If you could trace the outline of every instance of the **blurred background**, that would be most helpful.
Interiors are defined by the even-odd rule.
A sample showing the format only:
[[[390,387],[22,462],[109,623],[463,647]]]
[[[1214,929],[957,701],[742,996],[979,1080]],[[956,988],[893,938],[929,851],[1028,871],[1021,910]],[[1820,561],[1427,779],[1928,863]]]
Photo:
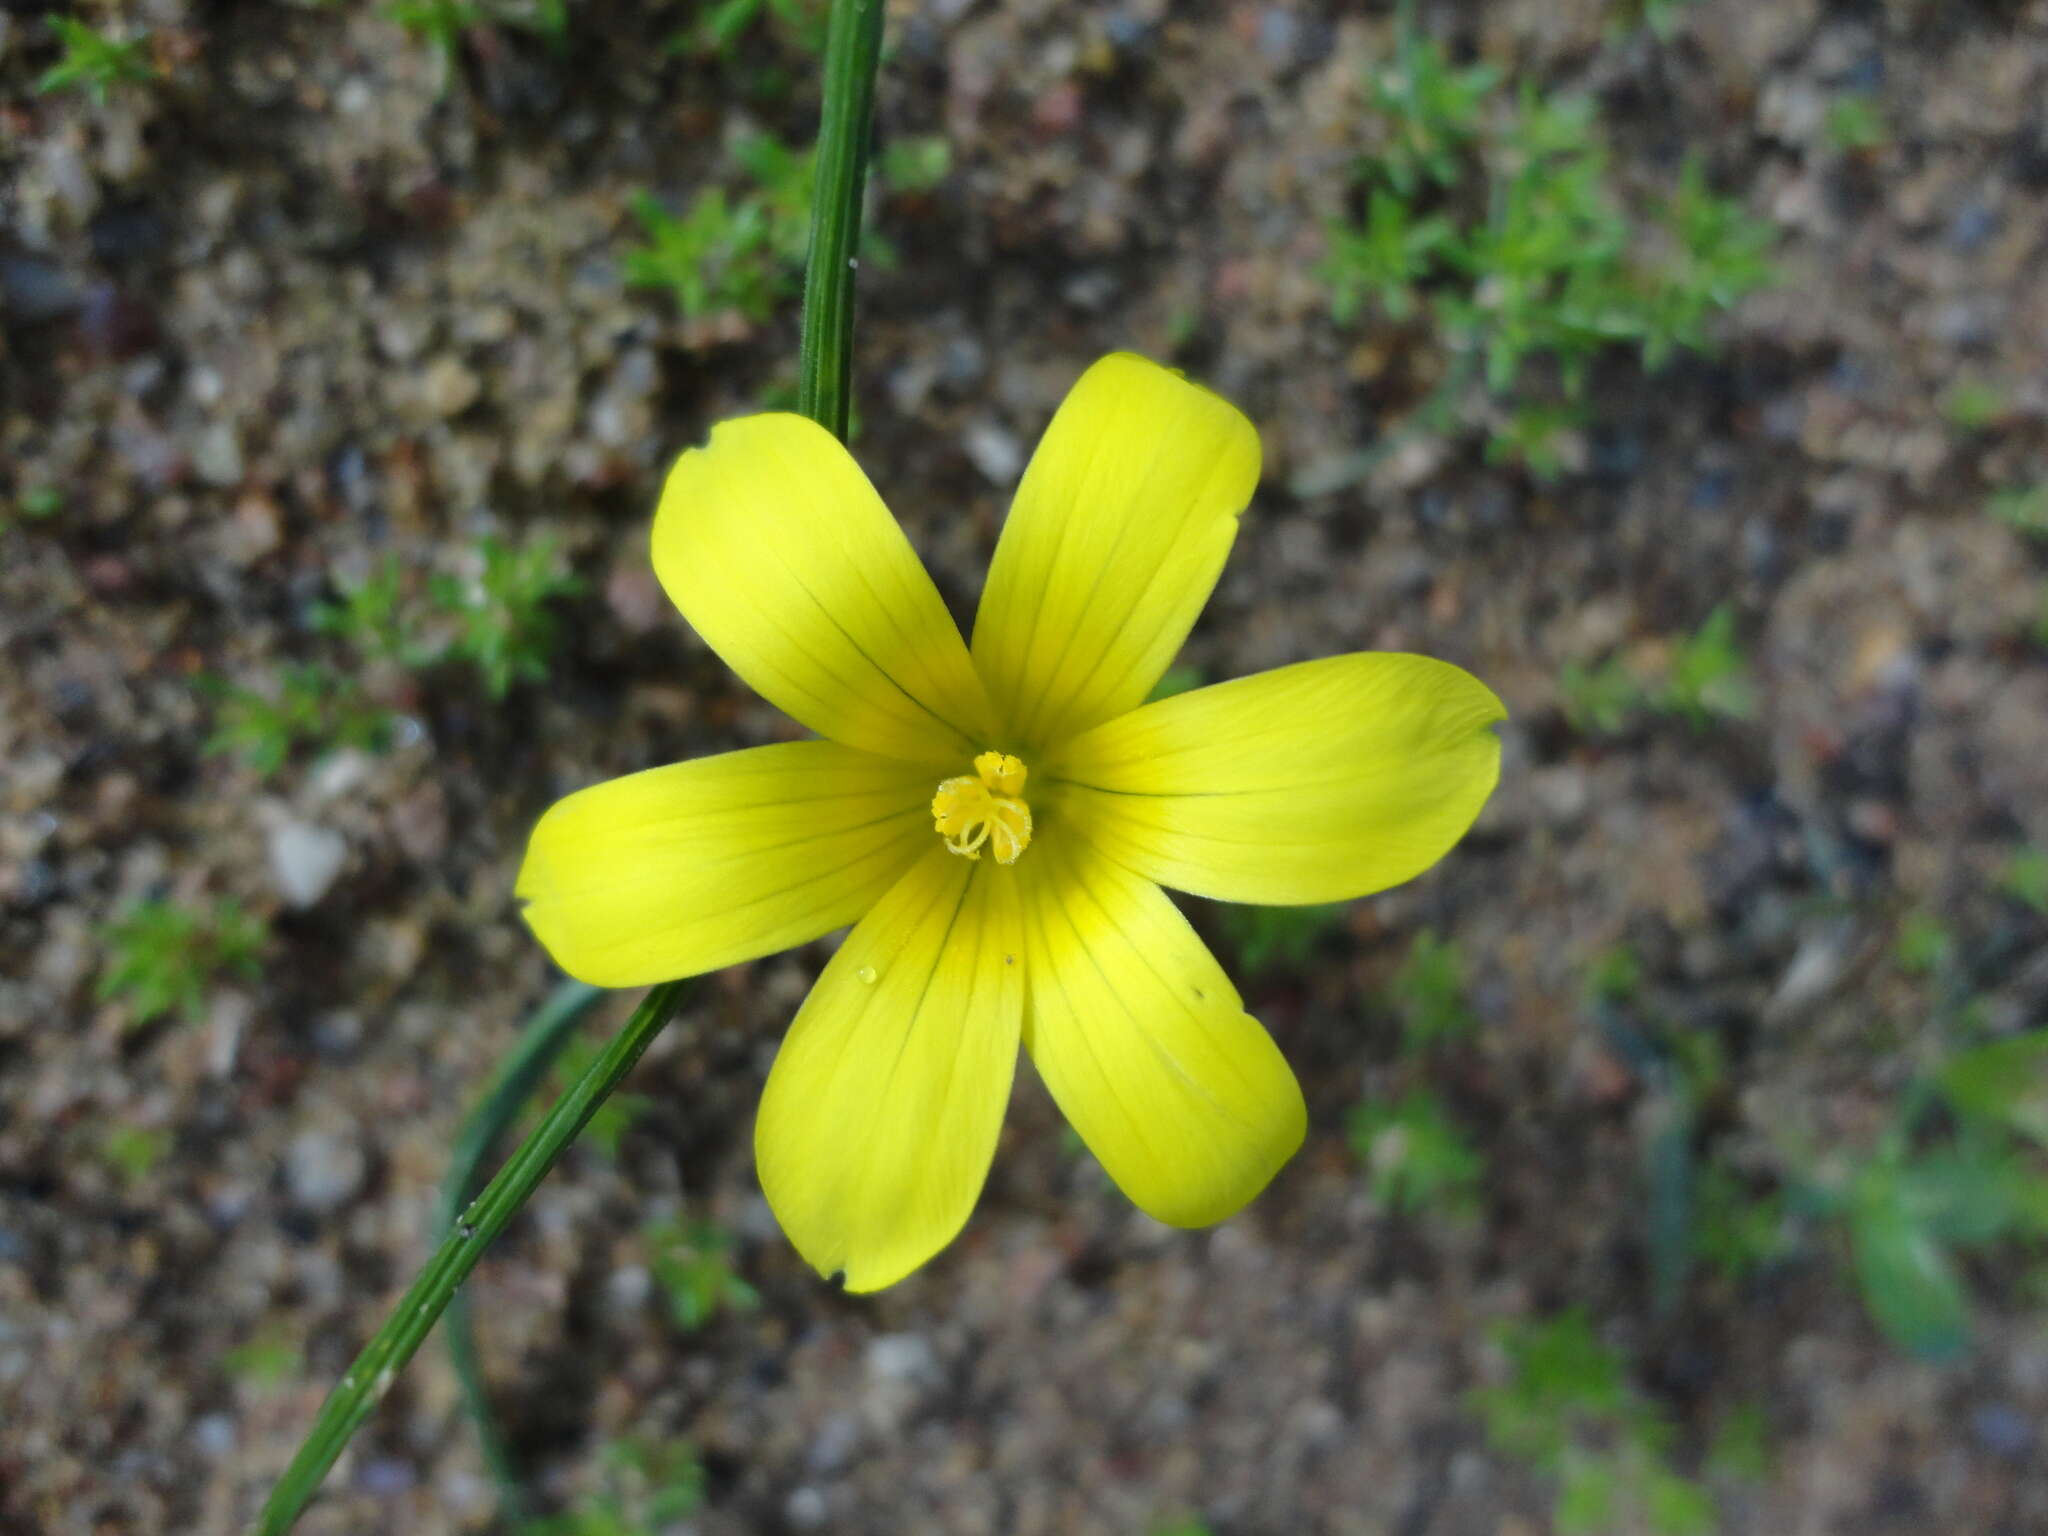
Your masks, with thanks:
[[[1352,648],[1418,649],[1470,667],[1509,702],[1503,783],[1472,837],[1413,886],[1335,910],[1189,909],[1304,1079],[1312,1121],[1305,1149],[1244,1216],[1198,1235],[1155,1226],[1110,1187],[1024,1069],[988,1190],[964,1237],[907,1283],[871,1300],[833,1295],[780,1239],[750,1166],[753,1106],[823,946],[712,976],[475,1275],[482,1374],[541,1531],[578,1536],[804,1531],[1089,1533],[2036,1532],[2048,1527],[2048,1019],[2048,7],[2037,0],[1510,0],[1428,3],[909,0],[891,5],[857,346],[857,452],[964,616],[1036,434],[1086,363],[1122,346],[1180,365],[1246,408],[1265,436],[1266,479],[1171,688]],[[819,0],[400,0],[387,4],[9,1],[0,37],[0,1528],[39,1533],[239,1530],[351,1357],[428,1252],[435,1192],[464,1114],[555,979],[509,897],[526,832],[551,800],[607,775],[787,735],[669,609],[647,566],[646,532],[664,464],[721,417],[792,402],[822,21]],[[303,1530],[422,1533],[510,1529],[439,1341],[389,1391]],[[557,1083],[631,1007],[617,997],[590,1015]]]

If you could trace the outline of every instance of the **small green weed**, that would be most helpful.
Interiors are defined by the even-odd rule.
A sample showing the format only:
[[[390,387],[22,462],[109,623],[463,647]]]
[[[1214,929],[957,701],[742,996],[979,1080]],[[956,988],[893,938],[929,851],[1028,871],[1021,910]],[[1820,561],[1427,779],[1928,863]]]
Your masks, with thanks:
[[[544,535],[517,546],[488,535],[479,542],[480,570],[468,580],[437,573],[427,584],[434,626],[446,632],[445,657],[474,666],[491,698],[503,698],[516,683],[544,681],[558,628],[551,604],[582,591],[582,582],[564,568],[558,546]]]
[[[671,1313],[678,1327],[688,1332],[703,1326],[720,1311],[748,1311],[758,1306],[758,1293],[735,1274],[730,1263],[734,1239],[713,1221],[674,1218],[651,1223],[643,1232],[654,1277],[669,1300]]]
[[[1365,82],[1375,149],[1357,163],[1363,219],[1332,225],[1319,274],[1330,289],[1333,319],[1349,325],[1371,308],[1396,324],[1426,315],[1446,357],[1442,384],[1416,418],[1439,431],[1452,427],[1475,383],[1497,402],[1484,413],[1497,421],[1488,455],[1548,477],[1566,469],[1590,364],[1610,348],[1633,347],[1653,371],[1679,350],[1710,351],[1715,318],[1771,279],[1772,229],[1711,190],[1697,161],[1686,164],[1668,198],[1635,214],[1623,203],[1592,99],[1522,90],[1511,99],[1499,92],[1500,73],[1485,65],[1457,66],[1403,14],[1394,61]]]
[[[770,22],[780,37],[804,53],[823,55],[829,17],[825,0],[716,0],[700,17],[695,27],[676,34],[670,41],[667,51],[704,53],[733,63],[746,36],[762,21]]]
[[[1707,1162],[1699,1171],[1693,1197],[1691,1238],[1694,1254],[1729,1283],[1740,1283],[1788,1254],[1791,1249],[1786,1227],[1787,1203],[1782,1193],[1753,1194],[1739,1177],[1720,1162]]]
[[[1881,148],[1890,140],[1890,129],[1880,104],[1868,93],[1850,92],[1836,97],[1829,104],[1825,115],[1824,130],[1828,142],[1833,148],[1846,153],[1861,153]]]
[[[206,910],[196,910],[160,898],[137,903],[101,930],[104,955],[95,995],[102,1001],[117,1000],[127,1004],[129,1028],[140,1027],[174,1011],[189,1020],[202,1019],[209,986],[220,976],[254,977],[260,974],[260,957],[269,937],[264,924],[231,899],[222,899]]]
[[[894,139],[884,145],[876,161],[875,170],[882,183],[892,192],[916,194],[932,191],[944,182],[952,169],[952,145],[942,134]]]
[[[1693,0],[1620,0],[1617,16],[1612,30],[1625,33],[1639,29],[1647,29],[1660,41],[1667,40],[1676,30],[1684,10]]]
[[[1961,379],[1951,384],[1941,395],[1940,406],[1944,419],[1957,429],[1968,432],[1985,431],[1999,424],[2009,408],[2005,391],[1995,383],[1981,379]]]
[[[1326,905],[1282,907],[1233,905],[1223,908],[1219,920],[1237,952],[1240,966],[1247,976],[1258,977],[1278,970],[1297,970],[1305,965],[1324,936],[1336,931],[1343,923],[1346,903]]]
[[[1374,72],[1367,82],[1369,101],[1385,138],[1376,157],[1360,167],[1383,173],[1395,192],[1405,199],[1430,186],[1453,186],[1462,174],[1464,153],[1480,136],[1489,98],[1501,79],[1499,71],[1488,65],[1453,66],[1442,49],[1404,24],[1400,30],[1394,62]]]
[[[1618,943],[1599,951],[1589,967],[1585,984],[1587,998],[1595,1003],[1622,1004],[1634,998],[1642,986],[1643,976],[1641,963],[1634,949],[1626,943]]]
[[[1415,218],[1407,201],[1389,188],[1373,189],[1363,226],[1332,225],[1328,232],[1330,252],[1317,273],[1331,287],[1331,314],[1338,324],[1350,324],[1371,301],[1387,318],[1399,324],[1417,311],[1419,285],[1434,272],[1437,261],[1456,237],[1454,226],[1444,217]]]
[[[297,1345],[282,1331],[267,1329],[226,1353],[221,1362],[223,1370],[235,1380],[260,1389],[280,1386],[298,1376],[303,1368],[303,1356]]]
[[[453,74],[463,39],[468,32],[484,23],[484,8],[473,0],[390,0],[381,13],[415,38],[428,44],[440,59],[441,89],[445,90]]]
[[[1767,1417],[1760,1406],[1749,1404],[1737,1408],[1717,1427],[1708,1451],[1707,1466],[1711,1473],[1735,1483],[1758,1484],[1768,1477],[1771,1467]]]
[[[753,321],[765,320],[794,277],[772,258],[765,214],[758,203],[745,199],[729,203],[723,189],[714,188],[697,195],[684,217],[675,217],[647,192],[636,193],[631,205],[648,243],[626,251],[624,269],[629,286],[667,290],[686,319],[731,311]]]
[[[215,697],[215,724],[202,749],[209,755],[231,755],[263,777],[278,772],[299,749],[350,747],[373,750],[382,744],[389,726],[389,714],[368,702],[355,678],[313,663],[291,663],[280,667],[269,689],[240,687],[208,679],[204,689]]]
[[[705,1494],[705,1472],[693,1446],[684,1440],[662,1444],[636,1438],[607,1444],[599,1454],[604,1488],[560,1515],[525,1521],[519,1526],[520,1536],[661,1536],[701,1508]]]
[[[1894,942],[1894,958],[1901,971],[1914,976],[1933,976],[1944,970],[1952,961],[1955,951],[1955,939],[1948,927],[1932,915],[1924,912],[1917,912],[1908,916],[1901,924]]]
[[[1569,724],[1582,734],[1607,736],[1621,733],[1636,713],[1644,707],[1648,695],[1642,683],[1620,657],[1613,657],[1591,668],[1576,662],[1567,662],[1559,674],[1559,689],[1562,707]]]
[[[314,630],[334,639],[344,654],[336,664],[294,663],[282,667],[265,687],[240,687],[209,679],[200,686],[216,700],[215,723],[204,750],[234,756],[264,777],[276,773],[303,750],[381,749],[388,739],[393,713],[375,702],[361,675],[365,664],[383,664],[414,671],[453,663],[472,667],[489,696],[500,699],[518,682],[543,680],[557,635],[553,602],[582,590],[580,581],[565,569],[556,544],[544,535],[517,546],[488,534],[476,544],[477,568],[467,579],[440,572],[419,580],[398,556],[392,555],[361,579],[341,584],[339,600],[315,604],[309,619]]]
[[[152,1172],[171,1148],[172,1138],[166,1129],[117,1123],[108,1128],[101,1138],[98,1149],[101,1160],[128,1184],[138,1183]]]
[[[1573,1311],[1550,1320],[1503,1324],[1495,1334],[1510,1363],[1509,1381],[1474,1392],[1472,1402],[1494,1451],[1524,1460],[1559,1483],[1552,1519],[1560,1533],[1594,1533],[1629,1524],[1666,1536],[1703,1536],[1717,1525],[1714,1501],[1704,1486],[1676,1471],[1668,1458],[1673,1432],[1664,1412],[1629,1385],[1623,1358],[1596,1338],[1583,1314]]]
[[[2000,875],[2000,888],[2005,895],[2028,907],[2041,916],[2048,917],[2048,851],[2035,848],[2025,848],[2015,853],[2006,864]]]
[[[2017,1134],[2048,1149],[2048,1030],[2040,1030],[1977,1046],[1955,1055],[1941,1068],[1937,1079],[1942,1093],[1954,1112],[1969,1123]]]
[[[1678,716],[1697,731],[1718,719],[1746,719],[1754,713],[1755,697],[1746,662],[1735,632],[1735,612],[1727,603],[1715,608],[1696,633],[1675,647],[1664,684],[1652,702],[1659,711]]]
[[[2027,486],[2010,488],[1994,494],[1987,504],[1987,510],[1992,517],[2023,534],[2039,537],[2048,537],[2048,481]]]
[[[815,171],[814,153],[792,150],[768,135],[755,135],[735,146],[734,157],[753,182],[750,190],[730,197],[716,186],[698,194],[685,214],[677,218],[647,192],[636,193],[630,204],[648,242],[625,252],[624,269],[629,286],[667,290],[686,320],[728,313],[756,322],[766,319],[778,301],[793,291],[807,251]]]
[[[40,75],[35,89],[42,94],[79,89],[97,105],[104,106],[112,89],[120,84],[147,82],[156,76],[147,54],[147,34],[123,40],[104,35],[80,20],[52,14],[44,18],[64,49],[63,57]]]
[[[1418,1088],[1391,1105],[1368,1104],[1355,1107],[1347,1118],[1347,1136],[1354,1153],[1369,1173],[1372,1196],[1382,1205],[1399,1212],[1435,1211],[1461,1221],[1478,1215],[1485,1161],[1447,1114],[1436,1094]]]
[[[65,509],[64,494],[54,486],[42,485],[23,490],[15,499],[14,512],[22,521],[37,522],[53,519]]]
[[[1755,713],[1755,687],[1736,632],[1736,617],[1732,606],[1724,604],[1713,610],[1695,633],[1672,644],[1660,678],[1644,678],[1618,656],[1592,667],[1567,662],[1559,677],[1560,702],[1569,723],[1585,735],[1621,734],[1638,715],[1651,714],[1677,718],[1699,731],[1719,720],[1742,720]]]
[[[1455,940],[1441,940],[1427,929],[1418,934],[1391,983],[1391,993],[1403,1019],[1404,1048],[1414,1054],[1466,1037],[1478,1029],[1479,1021],[1464,999],[1467,982],[1465,956]]]
[[[345,643],[363,661],[392,663],[411,668],[436,660],[432,647],[426,646],[412,634],[406,609],[406,562],[393,553],[359,581],[341,584],[341,601],[316,603],[311,614],[312,627]]]
[[[1954,1052],[1933,1076],[1933,1085],[1954,1120],[1945,1133],[1928,1142],[1921,1133],[1930,1098],[1910,1092],[1894,1124],[1876,1150],[1852,1169],[1844,1183],[1814,1191],[1814,1201],[1840,1219],[1848,1240],[1857,1286],[1871,1318],[1896,1345],[1930,1359],[1960,1356],[1971,1338],[1971,1304],[1960,1256],[2010,1240],[2037,1242],[2048,1233],[2048,1178],[2043,1175],[2039,1152],[2048,1145],[2048,1031],[2037,1031]]]

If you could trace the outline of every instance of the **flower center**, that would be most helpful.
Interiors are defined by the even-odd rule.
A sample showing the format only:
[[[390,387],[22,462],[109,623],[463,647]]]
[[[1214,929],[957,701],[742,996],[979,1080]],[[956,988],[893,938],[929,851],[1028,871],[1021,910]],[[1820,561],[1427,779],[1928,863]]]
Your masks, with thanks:
[[[991,845],[998,864],[1012,865],[1030,842],[1033,824],[1030,806],[1021,798],[1028,771],[1017,757],[989,750],[974,758],[975,774],[948,778],[940,783],[931,802],[935,826],[952,852],[978,861],[984,843]]]

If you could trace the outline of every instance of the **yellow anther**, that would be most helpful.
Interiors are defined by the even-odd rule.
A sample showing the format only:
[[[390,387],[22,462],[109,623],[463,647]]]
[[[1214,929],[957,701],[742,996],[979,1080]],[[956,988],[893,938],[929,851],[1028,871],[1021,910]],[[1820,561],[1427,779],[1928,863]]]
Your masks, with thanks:
[[[989,750],[974,758],[975,774],[948,778],[939,784],[931,805],[936,827],[951,851],[977,861],[984,843],[991,847],[999,864],[1011,865],[1028,845],[1032,834],[1032,816],[1029,806],[1021,797],[1028,773],[1021,760],[1011,755]]]

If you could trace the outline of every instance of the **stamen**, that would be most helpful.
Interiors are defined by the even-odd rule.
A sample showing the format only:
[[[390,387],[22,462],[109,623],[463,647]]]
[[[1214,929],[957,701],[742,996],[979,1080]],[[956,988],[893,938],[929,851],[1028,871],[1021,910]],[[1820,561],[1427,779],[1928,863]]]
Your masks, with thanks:
[[[1032,812],[1021,796],[1028,775],[1024,764],[1014,756],[990,750],[974,758],[975,774],[948,778],[940,783],[931,804],[935,825],[950,851],[977,861],[984,845],[992,846],[998,864],[1012,865],[1031,841]]]

